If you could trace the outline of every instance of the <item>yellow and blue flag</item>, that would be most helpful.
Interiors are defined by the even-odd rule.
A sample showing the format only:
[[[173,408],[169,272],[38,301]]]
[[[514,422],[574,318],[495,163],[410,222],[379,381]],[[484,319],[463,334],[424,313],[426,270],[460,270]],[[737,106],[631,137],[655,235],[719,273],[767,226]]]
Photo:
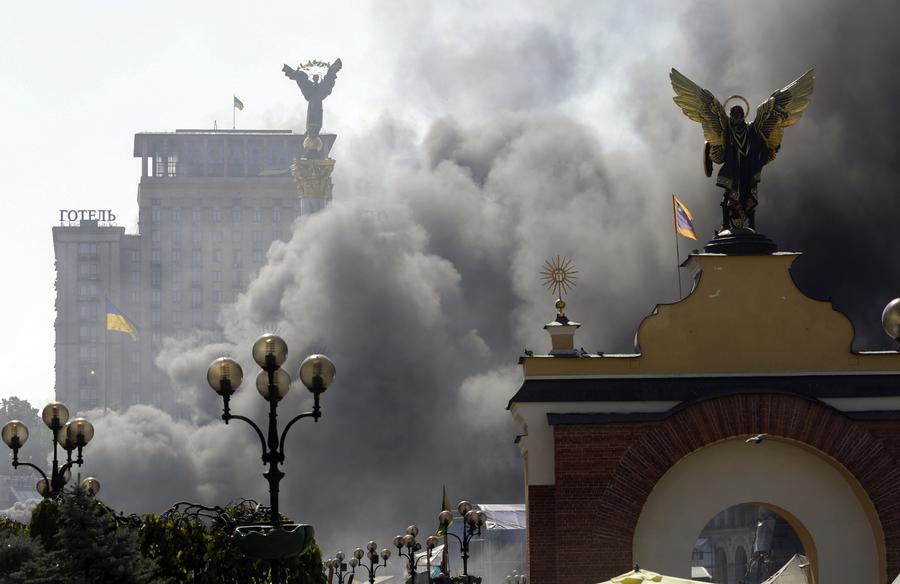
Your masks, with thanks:
[[[125,333],[131,336],[132,340],[138,341],[138,332],[136,327],[124,314],[118,307],[116,307],[107,297],[106,302],[106,311],[107,331],[116,331]]]
[[[690,239],[697,240],[696,234],[692,222],[693,217],[691,213],[685,205],[673,194],[674,223],[676,233]]]
[[[233,96],[234,102],[234,108],[241,111],[244,109],[244,105],[242,101],[235,96]]]

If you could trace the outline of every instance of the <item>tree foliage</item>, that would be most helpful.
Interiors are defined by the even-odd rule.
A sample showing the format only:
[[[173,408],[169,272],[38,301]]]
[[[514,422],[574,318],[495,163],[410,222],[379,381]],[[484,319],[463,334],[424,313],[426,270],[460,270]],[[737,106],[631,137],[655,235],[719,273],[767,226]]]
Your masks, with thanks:
[[[37,409],[26,400],[14,396],[0,399],[0,427],[10,421],[16,419],[22,421],[27,427],[29,431],[29,438],[25,445],[20,449],[19,457],[20,461],[33,463],[44,468],[50,451],[52,436],[42,420]],[[7,475],[16,472],[10,465],[6,464],[0,468],[0,472]],[[23,468],[21,472],[32,472]]]
[[[215,514],[201,515],[175,511],[162,515],[129,516],[119,515],[80,488],[68,490],[60,499],[43,501],[35,510],[28,526],[0,519],[0,579],[5,584],[87,584],[113,582],[125,584],[153,583],[236,584],[263,584],[271,582],[269,562],[246,557],[236,548],[232,534],[237,525],[265,523],[267,509],[242,503],[215,509]],[[282,581],[288,584],[325,584],[320,550],[314,541],[306,553],[281,560]]]

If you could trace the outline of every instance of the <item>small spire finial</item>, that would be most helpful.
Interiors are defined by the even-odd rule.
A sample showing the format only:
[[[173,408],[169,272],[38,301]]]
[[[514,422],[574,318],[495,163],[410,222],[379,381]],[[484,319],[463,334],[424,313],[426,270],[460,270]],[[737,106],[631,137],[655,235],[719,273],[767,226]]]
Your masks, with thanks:
[[[574,269],[574,265],[571,260],[565,257],[562,257],[558,256],[544,261],[544,268],[541,272],[543,283],[557,298],[555,306],[560,316],[564,316],[564,312],[566,304],[562,297],[575,287],[575,282],[578,271]]]

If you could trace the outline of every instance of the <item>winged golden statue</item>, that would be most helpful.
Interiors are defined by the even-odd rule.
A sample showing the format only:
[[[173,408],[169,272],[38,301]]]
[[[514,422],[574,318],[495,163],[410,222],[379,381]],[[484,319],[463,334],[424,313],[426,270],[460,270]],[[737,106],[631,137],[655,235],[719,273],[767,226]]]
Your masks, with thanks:
[[[717,178],[717,185],[725,189],[723,203],[723,230],[755,229],[755,211],[758,201],[757,187],[760,180],[762,167],[774,159],[780,148],[785,128],[797,123],[810,102],[815,80],[812,69],[785,87],[776,91],[758,106],[754,120],[747,125],[746,120],[750,104],[744,96],[734,95],[726,99],[723,106],[709,90],[701,87],[673,68],[670,77],[676,96],[672,99],[690,119],[701,123],[706,142],[703,157],[706,176],[711,176],[714,163],[722,165]],[[735,105],[726,113],[726,106],[733,100],[741,100],[745,107]]]

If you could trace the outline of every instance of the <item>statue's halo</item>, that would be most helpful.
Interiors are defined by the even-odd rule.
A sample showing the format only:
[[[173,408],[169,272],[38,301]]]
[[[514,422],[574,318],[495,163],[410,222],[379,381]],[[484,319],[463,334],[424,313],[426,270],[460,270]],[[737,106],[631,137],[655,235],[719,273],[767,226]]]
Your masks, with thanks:
[[[727,110],[728,103],[732,100],[737,99],[743,101],[744,105],[744,117],[748,117],[746,116],[749,115],[750,105],[748,100],[744,96],[738,95],[732,95],[727,98],[723,104],[723,108]]]

